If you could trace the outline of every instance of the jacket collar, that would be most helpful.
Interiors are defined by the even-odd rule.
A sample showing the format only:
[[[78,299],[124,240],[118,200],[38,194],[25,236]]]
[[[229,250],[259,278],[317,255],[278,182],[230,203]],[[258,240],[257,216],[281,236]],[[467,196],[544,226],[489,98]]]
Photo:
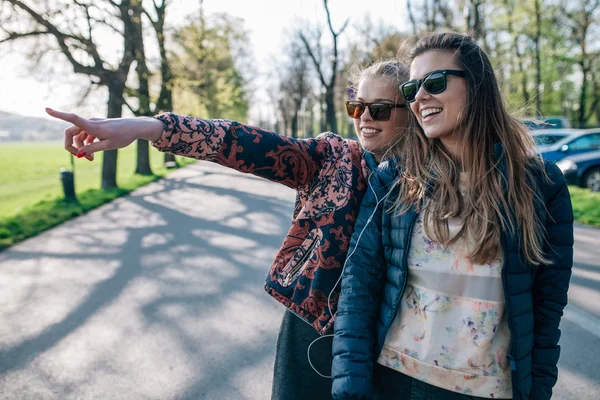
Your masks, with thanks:
[[[363,149],[363,157],[365,160],[370,171],[373,172],[377,170],[378,164],[373,154]]]

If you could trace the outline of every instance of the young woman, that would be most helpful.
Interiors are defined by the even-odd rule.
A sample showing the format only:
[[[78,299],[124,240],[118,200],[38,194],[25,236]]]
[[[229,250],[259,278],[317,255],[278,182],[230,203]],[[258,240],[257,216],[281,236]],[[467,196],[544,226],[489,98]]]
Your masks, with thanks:
[[[566,303],[572,264],[573,221],[570,197],[563,176],[555,165],[530,156],[531,141],[522,125],[507,113],[489,58],[469,36],[450,33],[423,35],[410,51],[410,79],[400,89],[410,108],[415,129],[408,132],[400,147],[401,171],[386,160],[372,179],[376,191],[367,191],[359,213],[345,269],[335,325],[332,398],[336,399],[464,399],[483,398],[506,399],[549,399],[557,377],[559,322]]]
[[[75,115],[48,110],[50,115],[75,124],[65,131],[66,149],[79,157],[93,158],[93,152],[121,148],[140,138],[150,140],[157,149],[183,156],[210,161],[286,185],[297,191],[297,199],[291,228],[270,270],[265,287],[266,291],[288,308],[284,316],[278,339],[272,399],[330,399],[331,380],[318,375],[309,364],[307,350],[312,341],[331,330],[339,293],[339,280],[360,204],[368,183],[361,164],[365,162],[373,170],[389,149],[406,130],[408,115],[407,107],[399,92],[399,85],[408,79],[408,69],[395,60],[377,63],[362,71],[357,82],[357,97],[346,102],[348,115],[353,118],[360,144],[331,133],[325,133],[314,139],[297,140],[233,121],[200,119],[168,113],[151,118],[102,119],[87,120]],[[310,354],[311,362],[321,374],[329,374],[331,367],[331,339],[317,342]]]

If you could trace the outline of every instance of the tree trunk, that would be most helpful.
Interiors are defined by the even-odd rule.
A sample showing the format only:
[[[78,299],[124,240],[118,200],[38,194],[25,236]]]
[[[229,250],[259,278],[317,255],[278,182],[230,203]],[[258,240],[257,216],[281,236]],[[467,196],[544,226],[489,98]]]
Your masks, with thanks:
[[[327,131],[327,127],[326,108],[325,95],[321,93],[319,105],[320,109],[320,133],[325,132]]]
[[[291,137],[294,138],[298,138],[298,130],[300,114],[301,105],[301,101],[299,102],[295,101],[294,104],[294,112],[292,116],[291,123]]]
[[[337,133],[337,125],[335,105],[334,98],[334,90],[332,86],[331,88],[327,88],[326,97],[326,116],[327,130],[332,132]]]
[[[172,111],[173,107],[172,102],[172,88],[173,74],[170,67],[168,56],[165,44],[165,36],[164,31],[166,3],[163,0],[162,7],[155,8],[157,15],[157,20],[153,23],[156,33],[161,63],[161,89],[154,112],[159,113]],[[175,157],[172,153],[164,153],[164,165],[168,168],[176,168],[179,166]]]
[[[293,138],[297,138],[298,136],[298,112],[295,112],[291,120],[291,137]]]
[[[592,77],[592,81],[594,82],[594,86],[593,97],[594,98],[591,109],[591,112],[595,112],[596,120],[596,125],[600,125],[600,84],[598,80],[598,76],[594,74]]]
[[[314,105],[309,106],[308,125],[307,137],[311,138],[314,137],[315,116],[314,109]]]
[[[535,92],[536,104],[536,115],[542,115],[542,92],[541,59],[541,23],[542,13],[541,9],[540,0],[535,0],[536,25],[535,48],[536,70],[536,88]]]
[[[101,182],[102,189],[106,189],[117,188],[117,181],[116,177],[117,171],[117,150],[109,150],[103,152],[103,160]],[[108,85],[109,94],[107,118],[119,118],[122,114],[122,108],[124,104],[123,94],[125,85],[120,82],[112,82]]]
[[[520,52],[518,48],[518,43],[519,42],[515,41],[515,53],[517,60],[519,71],[521,74],[521,82],[523,98],[525,108],[529,113],[530,105],[530,100],[528,91],[527,86],[528,84],[527,77],[523,61],[523,57]]]
[[[136,62],[136,72],[138,77],[139,85],[137,92],[137,96],[139,103],[139,107],[137,111],[137,116],[150,116],[153,114],[150,103],[149,80],[150,73],[146,63],[145,51],[143,38],[142,25],[142,8],[141,2],[132,7],[131,30],[133,35],[132,39],[135,43],[134,50]],[[145,140],[140,139],[137,141],[136,174],[147,175],[152,175],[149,152],[149,143]]]
[[[135,173],[142,175],[153,175],[150,164],[149,146],[149,142],[143,139],[137,139],[137,165]]]
[[[413,35],[416,35],[418,31],[417,27],[417,23],[413,12],[411,4],[411,0],[407,0],[407,10],[409,15],[409,19],[411,23]]]
[[[588,82],[587,75],[588,70],[585,64],[585,60],[582,56],[582,60],[579,63],[581,67],[582,71],[582,83],[580,91],[579,111],[578,120],[577,118],[579,128],[583,128],[585,124],[586,120],[586,110],[587,90],[587,86]]]

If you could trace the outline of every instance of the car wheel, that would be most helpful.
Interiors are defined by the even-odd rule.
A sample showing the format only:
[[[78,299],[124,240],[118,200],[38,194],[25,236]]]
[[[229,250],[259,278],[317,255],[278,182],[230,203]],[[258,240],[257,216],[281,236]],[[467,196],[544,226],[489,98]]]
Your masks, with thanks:
[[[589,188],[591,190],[596,192],[600,192],[600,168],[596,167],[586,173],[586,174],[583,181],[585,187]]]

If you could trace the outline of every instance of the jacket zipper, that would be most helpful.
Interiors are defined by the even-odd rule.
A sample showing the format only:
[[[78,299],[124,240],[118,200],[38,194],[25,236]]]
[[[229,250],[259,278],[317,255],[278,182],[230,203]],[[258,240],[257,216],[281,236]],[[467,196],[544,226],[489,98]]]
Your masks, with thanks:
[[[302,257],[298,262],[296,266],[287,274],[285,279],[284,281],[287,286],[290,283],[291,279],[302,267],[311,254],[319,238],[318,239],[318,235],[313,241]]]
[[[415,223],[419,214],[420,213],[415,212],[414,215],[409,223],[407,234],[407,239],[405,242],[405,246],[404,250],[403,259],[404,277],[402,287],[400,293],[400,302],[401,300],[407,284],[408,263],[407,258],[408,252],[410,248],[412,240],[412,235]],[[396,315],[398,307],[398,303],[394,305],[393,313],[394,317],[386,324],[385,329],[386,335],[388,330]],[[385,340],[385,336],[381,342],[377,356],[381,351]]]
[[[513,398],[514,400],[518,400],[520,397],[517,396],[516,373],[516,364],[512,355],[514,342],[512,325],[510,317],[510,307],[508,299],[507,286],[506,280],[507,270],[507,256],[506,241],[503,234],[500,239],[504,259],[502,271],[502,275],[503,289],[505,298],[505,302],[507,323],[509,329],[510,335],[510,339],[509,350],[507,356],[506,356],[509,362],[511,370],[511,375]]]

